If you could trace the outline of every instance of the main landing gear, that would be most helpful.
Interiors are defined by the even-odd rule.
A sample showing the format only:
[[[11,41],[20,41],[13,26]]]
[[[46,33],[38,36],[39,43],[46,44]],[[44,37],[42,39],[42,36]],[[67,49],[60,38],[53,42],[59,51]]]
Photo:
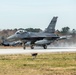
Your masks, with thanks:
[[[30,49],[34,49],[34,45],[29,46],[32,48]]]
[[[26,46],[24,42],[22,45],[24,50],[25,48],[26,50]]]
[[[25,43],[22,44],[24,50],[25,48],[26,50],[26,46]],[[34,49],[34,45],[30,45],[30,48],[33,49]]]
[[[43,48],[46,49],[47,49],[47,45],[43,45]]]
[[[26,50],[26,46],[25,43],[22,44],[24,50],[25,48]],[[34,49],[34,45],[33,44],[29,47],[32,49]],[[43,45],[43,48],[46,49],[47,49],[47,45]]]

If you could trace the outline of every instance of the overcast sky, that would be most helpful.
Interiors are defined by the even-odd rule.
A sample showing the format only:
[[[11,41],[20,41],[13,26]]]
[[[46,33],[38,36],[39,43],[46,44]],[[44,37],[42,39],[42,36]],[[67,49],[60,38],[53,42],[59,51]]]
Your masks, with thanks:
[[[58,20],[56,25],[56,29],[62,29],[60,28],[65,27],[67,26],[71,28],[72,29],[76,29],[76,0],[0,0],[0,29],[8,29],[21,28],[25,28],[23,29],[31,27],[34,28],[40,28],[44,30],[49,24],[49,23],[51,20],[53,16],[58,16]]]

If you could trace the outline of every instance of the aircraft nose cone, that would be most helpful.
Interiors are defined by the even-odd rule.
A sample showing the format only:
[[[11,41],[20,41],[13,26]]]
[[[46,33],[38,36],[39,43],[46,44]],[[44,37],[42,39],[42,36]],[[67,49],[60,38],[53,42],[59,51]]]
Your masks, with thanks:
[[[14,35],[10,36],[6,39],[10,41],[11,41],[15,40],[16,36]]]

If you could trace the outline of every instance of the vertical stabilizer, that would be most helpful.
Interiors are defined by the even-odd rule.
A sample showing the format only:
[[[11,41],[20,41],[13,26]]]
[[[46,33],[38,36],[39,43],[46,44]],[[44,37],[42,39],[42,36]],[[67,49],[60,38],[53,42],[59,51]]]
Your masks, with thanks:
[[[55,27],[57,20],[58,17],[53,17],[53,18],[50,23],[48,27],[46,28],[44,32],[49,33],[54,33],[55,31]]]

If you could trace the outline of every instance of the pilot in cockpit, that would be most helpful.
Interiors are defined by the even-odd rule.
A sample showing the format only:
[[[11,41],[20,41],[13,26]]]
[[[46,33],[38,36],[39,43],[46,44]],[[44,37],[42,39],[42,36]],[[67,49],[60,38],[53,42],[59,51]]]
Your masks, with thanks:
[[[28,31],[24,30],[19,30],[14,34],[18,34],[25,33]]]

